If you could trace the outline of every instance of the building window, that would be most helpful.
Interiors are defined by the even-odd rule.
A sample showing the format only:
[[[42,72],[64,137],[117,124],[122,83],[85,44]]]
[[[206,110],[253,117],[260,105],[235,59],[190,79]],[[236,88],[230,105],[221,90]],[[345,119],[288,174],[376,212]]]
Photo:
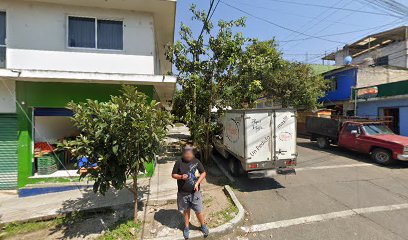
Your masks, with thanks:
[[[380,57],[376,59],[375,60],[375,65],[379,66],[388,65],[389,63],[389,56],[382,56],[384,57]]]
[[[6,66],[6,12],[0,12],[0,68],[5,68]]]
[[[336,91],[338,88],[338,83],[337,78],[333,76],[334,77],[332,77],[328,80],[330,81],[329,83],[330,91]]]
[[[69,17],[68,22],[68,43],[69,47],[84,48],[111,49],[109,50],[123,50],[123,21],[105,20],[92,18],[80,17]]]

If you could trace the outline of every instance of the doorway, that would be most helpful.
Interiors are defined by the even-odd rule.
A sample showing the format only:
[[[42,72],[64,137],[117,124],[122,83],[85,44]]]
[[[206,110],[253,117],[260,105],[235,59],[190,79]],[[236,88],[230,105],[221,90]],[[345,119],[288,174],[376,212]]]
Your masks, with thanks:
[[[380,109],[380,115],[386,118],[388,118],[391,120],[385,123],[387,124],[387,125],[394,133],[399,134],[400,132],[400,127],[399,118],[400,120],[399,114],[400,116],[399,108],[384,108]]]

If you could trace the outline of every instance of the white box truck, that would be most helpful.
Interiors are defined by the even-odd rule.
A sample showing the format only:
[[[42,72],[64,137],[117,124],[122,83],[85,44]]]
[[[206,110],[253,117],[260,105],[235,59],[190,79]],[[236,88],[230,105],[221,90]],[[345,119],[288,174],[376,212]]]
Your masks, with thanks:
[[[246,173],[258,173],[265,172],[265,170],[276,169],[278,174],[294,173],[294,167],[296,164],[297,155],[296,142],[296,111],[292,109],[251,109],[247,110],[227,110],[221,119],[222,129],[222,134],[213,136],[213,144],[215,148],[228,162],[229,169],[234,176],[238,176]]]

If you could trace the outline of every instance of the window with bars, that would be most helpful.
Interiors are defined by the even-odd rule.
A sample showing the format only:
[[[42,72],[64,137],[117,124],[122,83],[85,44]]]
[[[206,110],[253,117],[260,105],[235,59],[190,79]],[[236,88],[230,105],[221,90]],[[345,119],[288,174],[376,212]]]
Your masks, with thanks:
[[[123,50],[123,21],[111,20],[100,19],[84,17],[76,17],[70,16],[68,19],[68,46],[75,48],[105,49],[112,50]]]

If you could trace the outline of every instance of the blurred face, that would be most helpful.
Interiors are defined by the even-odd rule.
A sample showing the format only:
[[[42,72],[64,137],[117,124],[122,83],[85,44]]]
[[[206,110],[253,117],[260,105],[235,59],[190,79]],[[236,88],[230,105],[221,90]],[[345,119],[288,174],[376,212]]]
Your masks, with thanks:
[[[183,159],[186,161],[190,161],[194,159],[194,155],[192,151],[185,151],[183,154]]]

